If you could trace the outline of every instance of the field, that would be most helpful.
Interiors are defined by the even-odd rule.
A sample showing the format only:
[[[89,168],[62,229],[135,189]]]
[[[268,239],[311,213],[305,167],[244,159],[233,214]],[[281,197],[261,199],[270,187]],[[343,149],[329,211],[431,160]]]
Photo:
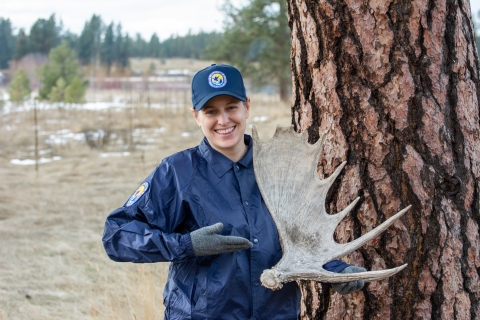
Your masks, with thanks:
[[[144,92],[138,91],[122,92],[96,90],[88,93],[86,105],[72,106],[38,104],[37,116],[38,148],[35,147],[35,133],[33,103],[29,102],[24,106],[6,106],[0,114],[0,319],[163,319],[163,302],[162,293],[168,267],[168,263],[146,264],[116,263],[108,259],[103,249],[101,240],[105,218],[110,212],[124,203],[135,189],[163,158],[175,152],[198,144],[203,135],[193,120],[184,99],[168,103],[154,93],[146,104]],[[277,124],[290,125],[290,107],[269,97],[253,96],[249,124],[256,124],[262,141],[272,137]],[[35,165],[35,153],[40,164]]]

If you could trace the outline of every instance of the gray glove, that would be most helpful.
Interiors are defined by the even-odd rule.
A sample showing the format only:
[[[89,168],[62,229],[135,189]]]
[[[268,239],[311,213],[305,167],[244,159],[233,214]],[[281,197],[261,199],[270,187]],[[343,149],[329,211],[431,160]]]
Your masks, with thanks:
[[[351,293],[361,289],[364,285],[364,281],[362,280],[358,280],[354,281],[341,283],[333,283],[331,284],[333,289],[337,292],[343,295]],[[365,272],[366,270],[365,268],[356,266],[349,266],[339,272],[342,273],[347,273],[345,274],[352,273]]]
[[[215,234],[223,229],[223,223],[216,223],[216,224],[198,229],[190,233],[193,249],[196,256],[200,256],[213,255],[251,248],[254,245],[247,239],[242,237],[232,236],[224,236]]]

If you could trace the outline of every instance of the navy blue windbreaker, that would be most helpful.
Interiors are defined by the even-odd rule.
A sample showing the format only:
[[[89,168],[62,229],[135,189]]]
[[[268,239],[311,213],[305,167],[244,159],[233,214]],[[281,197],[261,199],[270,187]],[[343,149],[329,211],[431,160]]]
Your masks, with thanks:
[[[245,142],[250,148],[241,160],[235,163],[211,147],[205,138],[198,146],[175,154],[165,159],[147,178],[142,185],[144,193],[134,194],[124,206],[112,212],[107,218],[103,238],[104,247],[109,257],[115,261],[127,261],[141,263],[171,261],[168,278],[164,291],[165,319],[298,319],[301,294],[295,281],[285,284],[282,289],[275,291],[264,288],[260,282],[260,274],[277,263],[282,255],[276,227],[264,203],[254,177],[252,154],[252,138],[245,134]],[[190,232],[222,221],[224,228],[219,234],[245,237],[254,244],[251,249],[211,256],[195,257],[191,243]],[[339,272],[349,265],[340,261],[333,261],[324,266],[328,271]]]

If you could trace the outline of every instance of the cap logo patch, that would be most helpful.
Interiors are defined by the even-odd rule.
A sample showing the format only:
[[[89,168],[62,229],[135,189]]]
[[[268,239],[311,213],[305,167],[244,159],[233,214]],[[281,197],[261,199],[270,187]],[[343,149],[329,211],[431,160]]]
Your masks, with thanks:
[[[129,199],[127,203],[126,202],[126,207],[128,207],[132,205],[138,201],[143,194],[147,191],[149,187],[149,183],[147,182],[143,182],[136,190]]]
[[[227,79],[224,73],[223,73],[219,71],[214,71],[209,75],[208,80],[209,85],[214,88],[220,88],[224,87],[227,83]]]

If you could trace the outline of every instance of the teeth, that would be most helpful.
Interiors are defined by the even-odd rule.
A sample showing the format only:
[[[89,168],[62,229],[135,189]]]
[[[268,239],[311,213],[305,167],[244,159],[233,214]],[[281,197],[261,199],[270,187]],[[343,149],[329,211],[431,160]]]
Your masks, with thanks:
[[[235,127],[229,127],[231,128],[216,130],[217,133],[221,134],[225,134],[229,133],[233,131]]]

